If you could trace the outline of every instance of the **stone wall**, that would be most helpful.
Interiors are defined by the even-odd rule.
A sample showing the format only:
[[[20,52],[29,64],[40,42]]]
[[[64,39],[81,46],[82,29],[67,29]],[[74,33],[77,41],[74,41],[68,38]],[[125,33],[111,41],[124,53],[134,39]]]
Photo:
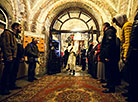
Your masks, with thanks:
[[[29,31],[32,32],[39,34],[45,33],[45,51],[42,55],[41,53],[40,67],[41,67],[38,72],[42,73],[42,72],[46,71],[45,68],[48,59],[49,47],[49,41],[50,35],[49,30],[52,22],[56,16],[57,15],[62,11],[63,11],[68,8],[73,7],[79,7],[85,9],[91,13],[96,19],[98,22],[100,30],[101,30],[102,24],[106,21],[110,22],[111,23],[112,18],[117,14],[124,13],[128,15],[129,19],[129,20],[133,21],[134,17],[136,13],[135,12],[138,7],[138,0],[0,0],[0,7],[1,7],[6,11],[8,18],[8,28],[10,28],[10,24],[11,26],[12,22],[17,21],[21,23],[24,27],[24,30],[22,33],[22,37],[24,35],[24,31]],[[120,34],[120,30],[118,27],[118,35]],[[21,65],[26,68],[27,66],[25,65]],[[23,73],[26,74],[26,73],[27,72]],[[21,76],[23,75],[22,73]]]

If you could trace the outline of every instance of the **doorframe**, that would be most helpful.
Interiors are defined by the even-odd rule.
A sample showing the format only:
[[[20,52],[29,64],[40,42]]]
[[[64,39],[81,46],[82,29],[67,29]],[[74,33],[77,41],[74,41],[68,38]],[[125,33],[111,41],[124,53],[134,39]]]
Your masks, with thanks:
[[[52,34],[59,34],[59,42],[60,42],[59,44],[60,44],[59,46],[60,46],[60,49],[59,50],[60,50],[60,52],[59,53],[61,53],[61,33],[81,33],[84,34],[84,33],[88,33],[88,36],[90,36],[91,35],[92,36],[92,39],[91,40],[93,41],[93,35],[94,33],[97,33],[97,30],[93,30],[93,28],[91,28],[90,30],[79,30],[79,31],[71,31],[71,30],[56,30],[56,29],[52,29],[52,30],[50,30],[50,34],[51,34],[51,36],[50,36],[51,38],[50,39],[52,39]],[[90,39],[88,39],[88,46],[89,46],[89,41]],[[89,37],[88,37],[89,38]],[[51,41],[52,41],[52,40]]]

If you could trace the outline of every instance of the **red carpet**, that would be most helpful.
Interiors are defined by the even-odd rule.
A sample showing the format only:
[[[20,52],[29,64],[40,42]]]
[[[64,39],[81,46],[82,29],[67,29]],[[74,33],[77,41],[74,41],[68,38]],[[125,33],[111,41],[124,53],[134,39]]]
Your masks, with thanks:
[[[89,77],[79,76],[60,76],[56,75],[54,76],[44,76],[42,79],[38,80],[27,86],[17,93],[11,96],[3,101],[1,102],[125,102],[123,96],[122,98],[121,93],[107,94],[105,94],[101,92],[103,89],[100,84],[97,83],[97,81]]]

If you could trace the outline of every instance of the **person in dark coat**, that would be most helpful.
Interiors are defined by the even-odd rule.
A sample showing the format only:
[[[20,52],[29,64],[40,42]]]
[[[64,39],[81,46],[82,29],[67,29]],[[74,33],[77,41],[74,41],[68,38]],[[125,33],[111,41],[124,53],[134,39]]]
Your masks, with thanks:
[[[115,81],[115,85],[121,85],[121,72],[119,70],[119,66],[120,56],[121,50],[120,49],[120,45],[121,43],[119,38],[117,36],[116,39],[116,59],[115,64],[116,62],[115,66],[116,64],[116,73],[115,71],[116,75],[117,73]]]
[[[137,16],[135,16],[133,24],[131,33],[130,38],[130,44],[127,55],[126,62],[125,62],[128,67],[129,73],[129,81],[130,79],[129,83],[128,96],[128,102],[137,102],[137,90],[136,90],[138,85],[137,83],[137,79],[136,79],[138,76],[137,72],[138,60],[138,11],[136,15]]]
[[[85,71],[86,67],[86,50],[83,45],[83,48],[81,50],[81,60],[82,70]]]
[[[60,68],[60,58],[57,56],[56,51],[54,46],[51,46],[50,52],[49,55],[49,61],[47,70],[47,74],[50,75],[58,73],[61,71]]]
[[[68,49],[67,47],[66,50],[64,52],[64,68],[66,68],[67,63],[69,54]]]
[[[17,58],[16,56],[15,61],[13,67],[14,67],[13,72],[11,76],[10,81],[11,85],[10,83],[10,88],[11,90],[16,89],[20,89],[21,87],[16,86],[15,82],[16,82],[17,75],[19,67],[19,64],[23,62],[24,62],[24,50],[23,45],[21,40],[21,36],[18,34],[16,34],[17,48]]]
[[[93,50],[93,42],[91,41],[89,46],[87,54],[88,62],[88,73],[92,75],[93,62],[93,53],[94,55]]]
[[[98,62],[96,53],[97,51],[98,44],[97,43],[93,49],[93,60],[92,73],[92,77],[96,79],[97,79],[97,66]]]
[[[38,80],[35,78],[35,72],[36,64],[38,61],[39,53],[38,46],[36,44],[38,43],[37,39],[35,39],[33,38],[31,43],[28,43],[25,49],[25,50],[27,57],[29,66],[28,69],[28,81],[33,82],[34,80]]]
[[[19,34],[21,30],[21,26],[20,24],[15,22],[16,23],[13,23],[11,27],[13,29],[11,30],[5,29],[3,33],[1,35],[0,46],[1,44],[1,50],[3,54],[4,66],[3,74],[2,76],[1,83],[1,87],[0,94],[5,95],[11,94],[10,93],[10,91],[9,91],[11,83],[10,78],[12,77],[15,70],[13,66],[16,58],[17,56],[17,42],[15,36],[18,32]]]
[[[103,37],[100,50],[101,52],[99,56],[102,62],[103,61],[105,64],[105,68],[107,81],[107,85],[104,86],[103,84],[104,89],[105,88],[108,88],[102,91],[104,93],[116,92],[115,91],[115,85],[114,81],[116,76],[116,73],[114,73],[116,70],[115,64],[117,63],[115,63],[116,59],[116,49],[115,51],[116,47],[116,29],[114,27],[110,26],[111,25],[107,22],[103,24],[104,37]]]

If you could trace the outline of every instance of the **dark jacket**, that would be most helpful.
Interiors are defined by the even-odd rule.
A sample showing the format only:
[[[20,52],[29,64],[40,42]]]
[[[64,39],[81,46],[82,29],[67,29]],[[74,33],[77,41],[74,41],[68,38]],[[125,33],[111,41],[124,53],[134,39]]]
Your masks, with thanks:
[[[134,20],[131,33],[130,38],[130,46],[131,46],[138,49],[138,12]]]
[[[100,51],[101,51],[99,55],[99,59],[100,58],[102,62],[104,62],[106,58],[110,60],[115,61],[116,57],[115,59],[116,55],[116,29],[114,27],[110,26],[104,33],[104,36],[101,44]]]
[[[18,35],[17,37],[16,35],[17,45],[17,60],[19,60],[20,62],[21,58],[24,58],[24,50],[23,45],[21,41],[21,37]]]
[[[119,38],[117,36],[116,38],[116,61],[119,62],[120,60],[120,52],[121,54],[120,45],[121,43]]]
[[[86,55],[86,49],[82,49],[81,52],[81,58],[84,59],[86,58],[85,53]]]
[[[138,50],[138,12],[137,15],[135,17],[132,27],[132,29],[130,37],[130,44],[127,55],[127,59],[128,59],[132,50]]]
[[[87,56],[88,60],[88,64],[89,62],[92,63],[93,61],[93,57],[94,53],[93,44],[91,44],[88,49]]]
[[[87,57],[89,58],[91,55],[93,51],[93,44],[90,44],[90,45],[87,52]]]
[[[3,33],[1,35],[1,39],[0,44],[1,42],[1,48],[3,55],[4,60],[8,60],[10,58],[16,58],[17,52],[17,42],[15,36],[15,34],[11,31],[7,29],[5,29]]]
[[[37,59],[39,55],[39,51],[37,45],[35,43],[31,42],[32,43],[28,43],[25,49],[25,52],[28,58],[29,63],[30,62],[34,62],[36,57]]]
[[[67,48],[64,52],[64,59],[68,59],[69,53]]]

